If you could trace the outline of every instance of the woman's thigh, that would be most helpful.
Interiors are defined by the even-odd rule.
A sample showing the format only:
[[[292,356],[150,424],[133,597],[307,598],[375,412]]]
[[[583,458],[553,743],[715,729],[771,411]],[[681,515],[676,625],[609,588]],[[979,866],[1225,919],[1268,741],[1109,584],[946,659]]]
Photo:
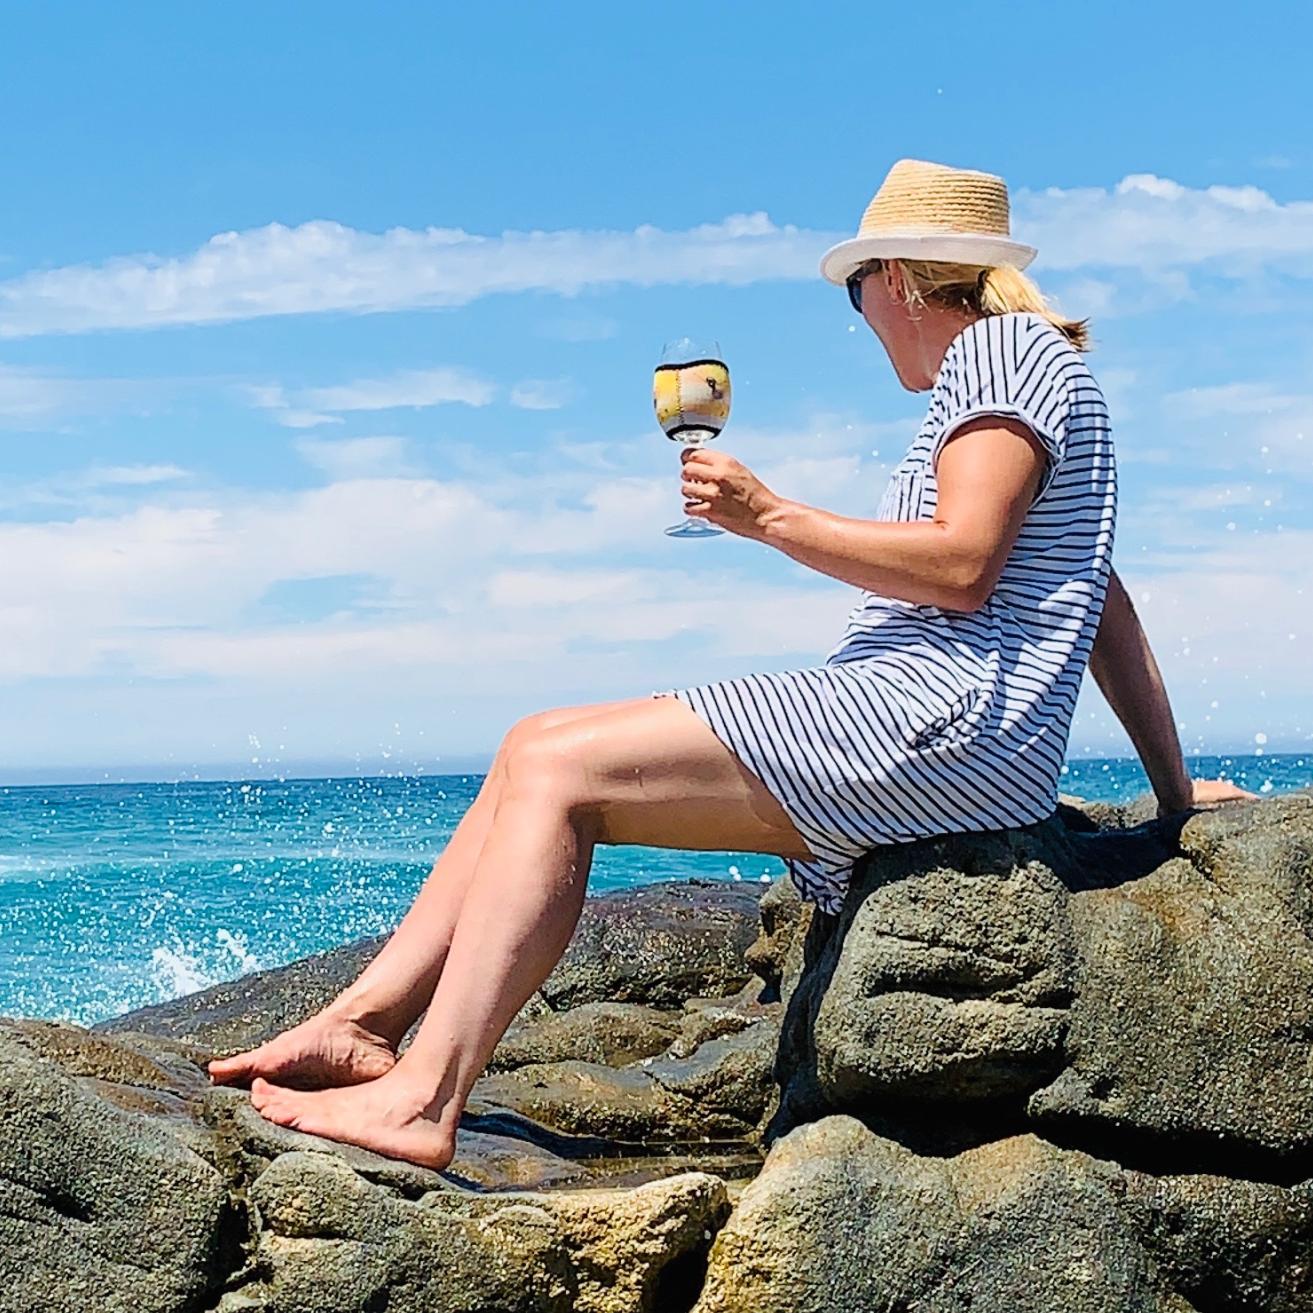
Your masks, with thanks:
[[[783,808],[763,784],[687,705],[672,697],[632,699],[583,715],[545,724],[510,744],[505,766],[511,788],[551,789],[569,806],[594,818],[596,841],[709,851],[726,850],[756,851],[806,860],[813,856]]]

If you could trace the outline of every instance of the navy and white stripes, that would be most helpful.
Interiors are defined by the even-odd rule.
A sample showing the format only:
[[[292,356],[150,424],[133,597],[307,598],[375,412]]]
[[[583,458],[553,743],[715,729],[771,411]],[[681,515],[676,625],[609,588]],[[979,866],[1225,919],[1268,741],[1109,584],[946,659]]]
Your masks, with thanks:
[[[932,518],[937,504],[936,463],[944,443],[963,423],[983,415],[1016,417],[1033,431],[1049,454],[1043,479],[997,585],[982,609],[967,614],[863,593],[822,666],[663,691],[687,703],[779,800],[816,858],[808,863],[785,859],[802,894],[832,913],[841,907],[852,863],[870,847],[948,832],[987,830],[1036,821],[1051,813],[1079,687],[1096,633],[1110,569],[1116,510],[1115,460],[1105,400],[1079,353],[1041,315],[1007,314],[980,319],[957,336],[946,354],[931,395],[928,413],[908,453],[891,475],[876,518],[906,521]]]

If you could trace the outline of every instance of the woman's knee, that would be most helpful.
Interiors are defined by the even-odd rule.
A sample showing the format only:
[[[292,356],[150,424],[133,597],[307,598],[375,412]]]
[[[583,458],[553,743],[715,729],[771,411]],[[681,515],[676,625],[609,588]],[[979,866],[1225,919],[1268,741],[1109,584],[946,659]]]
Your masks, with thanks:
[[[554,709],[528,715],[515,722],[505,734],[495,754],[489,772],[489,777],[504,775],[504,769],[510,756],[541,731],[552,726],[558,713]]]
[[[550,799],[571,808],[586,800],[586,774],[581,740],[565,728],[566,721],[553,718],[553,713],[547,712],[518,723],[504,741],[502,768],[502,798],[523,800],[529,798]]]

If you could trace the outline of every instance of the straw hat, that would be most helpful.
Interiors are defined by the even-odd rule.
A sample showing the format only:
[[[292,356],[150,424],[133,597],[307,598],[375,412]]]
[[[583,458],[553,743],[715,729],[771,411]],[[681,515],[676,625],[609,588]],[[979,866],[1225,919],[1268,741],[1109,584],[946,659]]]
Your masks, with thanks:
[[[840,285],[867,259],[896,258],[951,262],[983,266],[1009,265],[1021,270],[1034,259],[1035,248],[1011,240],[1008,193],[1004,180],[994,175],[905,158],[893,165],[862,217],[857,236],[833,246],[821,259],[821,272],[828,281]]]

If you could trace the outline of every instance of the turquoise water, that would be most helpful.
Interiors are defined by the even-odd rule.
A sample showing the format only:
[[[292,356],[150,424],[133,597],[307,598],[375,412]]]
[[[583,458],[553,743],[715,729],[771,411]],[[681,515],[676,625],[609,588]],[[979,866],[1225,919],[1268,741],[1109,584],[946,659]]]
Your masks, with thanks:
[[[428,870],[478,791],[482,776],[0,787],[0,1014],[93,1021],[391,928],[403,914]],[[589,885],[593,893],[688,876],[770,881],[784,871],[780,861],[760,855],[614,847],[599,849]],[[1246,787],[1267,793],[1313,784],[1313,755],[1192,759],[1191,768],[1199,776],[1225,774]],[[1078,760],[1068,766],[1061,788],[1085,798],[1114,801],[1136,796],[1148,787],[1137,763],[1127,760]]]

